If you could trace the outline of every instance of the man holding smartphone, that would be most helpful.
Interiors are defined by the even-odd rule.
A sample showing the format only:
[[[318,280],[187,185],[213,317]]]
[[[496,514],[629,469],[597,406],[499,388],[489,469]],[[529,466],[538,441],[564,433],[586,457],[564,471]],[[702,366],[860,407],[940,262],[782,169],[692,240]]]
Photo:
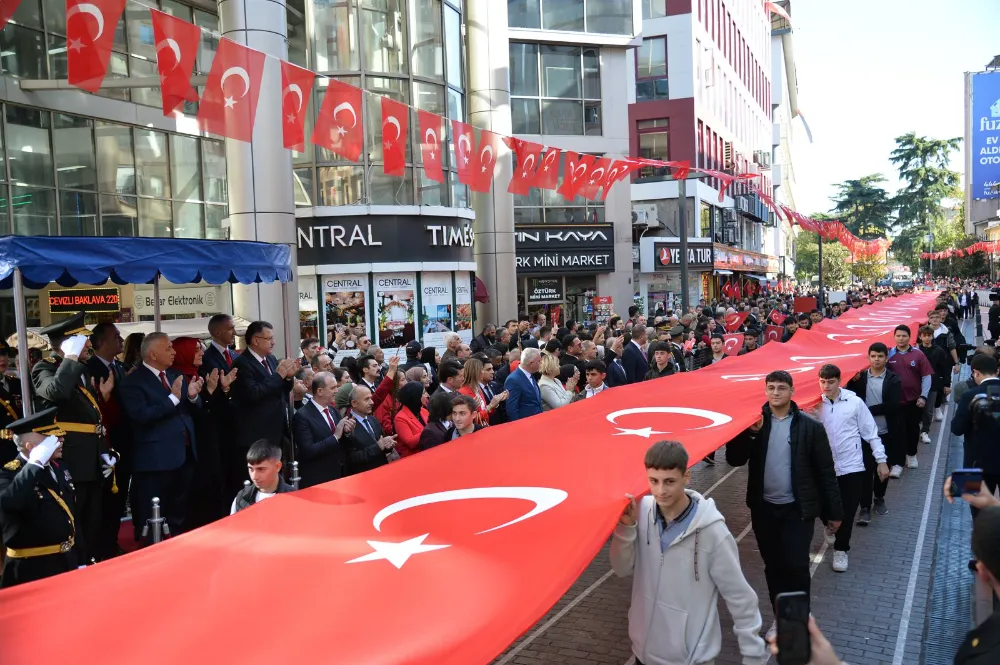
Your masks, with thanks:
[[[970,365],[977,387],[970,389],[963,394],[957,405],[951,428],[954,435],[965,436],[964,456],[963,465],[967,468],[983,468],[983,482],[991,493],[995,492],[1000,481],[1000,450],[996,444],[1000,439],[1000,424],[996,419],[987,417],[977,417],[977,412],[982,410],[989,393],[997,393],[1000,397],[1000,383],[996,359],[984,354],[979,354],[972,358]],[[977,514],[974,507],[973,514]]]
[[[644,461],[650,493],[638,502],[631,496],[612,537],[610,556],[613,569],[618,576],[634,575],[629,624],[629,631],[636,665],[681,662],[702,665],[714,662],[720,651],[722,638],[717,598],[721,595],[732,617],[743,663],[761,663],[765,654],[764,641],[758,636],[762,623],[757,596],[742,574],[737,545],[714,501],[686,488],[690,475],[688,454],[680,442],[660,440],[647,450]]]

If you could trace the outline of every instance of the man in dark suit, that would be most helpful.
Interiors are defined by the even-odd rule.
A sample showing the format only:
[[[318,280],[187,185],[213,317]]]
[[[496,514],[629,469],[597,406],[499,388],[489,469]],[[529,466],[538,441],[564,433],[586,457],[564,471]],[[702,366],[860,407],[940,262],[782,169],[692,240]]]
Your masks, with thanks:
[[[227,374],[232,368],[235,360],[239,354],[233,346],[236,334],[234,320],[227,314],[217,314],[210,318],[208,325],[208,330],[211,337],[211,341],[204,354],[200,373],[203,377],[208,374],[214,369],[218,369],[220,373]]]
[[[474,353],[483,351],[494,344],[495,340],[495,326],[492,324],[486,324],[480,334],[474,338],[470,344],[470,349]]]
[[[94,327],[91,337],[93,352],[86,365],[95,385],[110,383],[113,387],[107,400],[101,394],[98,401],[110,446],[120,453],[121,457],[112,477],[104,480],[102,492],[102,528],[100,540],[90,546],[98,560],[114,557],[121,553],[117,541],[130,485],[133,451],[128,424],[121,401],[121,385],[126,373],[126,367],[115,357],[122,352],[124,344],[119,331],[113,323],[100,323]]]
[[[152,515],[151,499],[159,497],[161,512],[173,535],[180,534],[198,454],[192,413],[203,406],[199,395],[205,380],[200,377],[189,382],[172,367],[175,354],[171,341],[165,333],[150,333],[144,339],[141,347],[142,365],[124,379],[121,388],[122,403],[133,433],[133,482],[134,486],[133,525],[138,535]]]
[[[605,349],[604,360],[607,370],[607,375],[604,381],[608,387],[617,387],[628,383],[626,374],[620,360],[620,354],[623,348],[623,337],[611,337],[605,344]]]
[[[976,354],[971,361],[972,377],[978,385],[966,391],[957,404],[951,427],[952,433],[957,436],[965,436],[964,456],[963,465],[967,468],[983,468],[983,481],[991,494],[995,493],[1000,480],[1000,449],[997,444],[1000,439],[1000,425],[985,406],[990,402],[1000,398],[1000,381],[998,377],[997,363],[994,358],[985,354]],[[977,510],[973,507],[973,515],[977,515]]]
[[[246,476],[246,459],[247,449],[238,445],[233,435],[236,431],[234,412],[231,400],[219,400],[212,405],[211,416],[215,422],[216,432],[228,434],[220,437],[220,455],[222,464],[225,491],[241,488]],[[214,370],[218,370],[220,374],[228,375],[234,372],[234,363],[239,355],[234,346],[236,331],[232,317],[226,314],[216,314],[209,319],[208,328],[211,339],[204,353],[199,373],[204,378]]]
[[[332,373],[320,372],[313,376],[311,388],[313,398],[296,412],[292,420],[292,427],[296,449],[296,459],[300,461],[300,489],[341,478],[344,471],[344,458],[340,441],[354,430],[357,421],[352,418],[342,418],[336,408],[332,408],[337,382]]]
[[[647,330],[644,324],[636,324],[632,330],[631,341],[626,345],[622,355],[622,363],[629,384],[643,381],[645,376],[649,369],[649,364],[644,347],[647,341]]]
[[[532,416],[542,412],[541,394],[537,382],[532,376],[540,370],[541,362],[541,352],[537,349],[529,348],[522,351],[520,363],[517,369],[511,371],[504,384],[504,388],[509,393],[506,402],[508,420],[514,421]]]
[[[366,386],[355,385],[351,391],[351,409],[347,417],[357,422],[349,435],[345,435],[342,441],[346,460],[346,470],[348,475],[359,473],[373,469],[388,463],[387,456],[395,448],[396,436],[382,436],[382,429],[377,419],[372,417],[373,405],[372,393]]]
[[[64,466],[70,473],[76,490],[76,527],[87,547],[100,540],[102,512],[101,502],[103,482],[112,472],[119,456],[108,447],[97,394],[107,400],[114,385],[110,380],[96,386],[91,380],[85,364],[91,353],[90,331],[84,325],[85,312],[80,313],[44,328],[38,332],[47,336],[56,355],[33,365],[31,374],[36,410],[40,411],[54,406],[58,409],[56,420],[66,433],[62,450]],[[93,554],[88,551],[82,551],[84,561],[89,561]]]
[[[253,443],[262,438],[282,447],[287,448],[289,395],[292,390],[294,375],[299,367],[298,361],[289,359],[278,361],[272,353],[275,344],[273,326],[265,321],[255,321],[248,326],[246,333],[246,349],[234,362],[234,368],[239,372],[232,386],[233,415],[235,420],[235,446],[237,454],[233,459],[239,461],[239,469],[227,469],[228,482],[235,484],[227,488],[226,495],[235,495],[242,487],[246,472],[246,453]]]

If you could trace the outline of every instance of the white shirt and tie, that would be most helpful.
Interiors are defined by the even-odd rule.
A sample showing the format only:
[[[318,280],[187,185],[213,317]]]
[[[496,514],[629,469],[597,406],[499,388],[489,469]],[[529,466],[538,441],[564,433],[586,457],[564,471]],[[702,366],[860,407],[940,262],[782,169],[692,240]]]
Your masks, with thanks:
[[[356,412],[352,408],[351,414],[355,419],[365,430],[373,440],[378,441],[378,437],[376,437],[373,426],[368,419],[371,416],[365,416]]]
[[[336,422],[329,410],[329,407],[323,407],[314,400],[310,402],[320,413],[324,420],[329,426],[333,433],[336,429]]]

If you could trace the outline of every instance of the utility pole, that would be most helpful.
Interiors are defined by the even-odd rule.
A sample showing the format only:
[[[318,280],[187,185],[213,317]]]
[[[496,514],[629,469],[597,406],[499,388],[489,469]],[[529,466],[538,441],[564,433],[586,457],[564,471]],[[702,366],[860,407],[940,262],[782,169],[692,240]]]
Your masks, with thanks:
[[[681,310],[682,314],[687,313],[687,308],[690,306],[688,276],[689,272],[688,259],[688,234],[686,220],[686,179],[682,179],[678,181],[678,209],[679,215],[678,230],[681,259],[680,271],[681,273],[681,290],[682,306]]]
[[[822,310],[824,304],[823,279],[823,238],[822,234],[818,232],[817,234],[818,250],[818,287],[817,308]]]

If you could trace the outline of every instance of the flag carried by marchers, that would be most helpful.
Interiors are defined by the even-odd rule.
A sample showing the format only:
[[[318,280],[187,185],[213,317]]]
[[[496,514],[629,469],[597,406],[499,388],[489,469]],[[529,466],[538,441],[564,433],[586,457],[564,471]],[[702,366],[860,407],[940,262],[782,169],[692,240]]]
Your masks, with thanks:
[[[734,356],[739,354],[743,347],[744,343],[744,334],[727,334],[723,336],[724,344],[724,351],[726,356]]]
[[[772,309],[768,315],[767,320],[774,324],[774,325],[781,326],[787,317],[776,309]]]
[[[257,105],[266,57],[264,53],[252,49],[225,38],[221,37],[199,106],[198,119],[205,131],[249,143],[252,138]]]
[[[733,332],[739,329],[749,315],[749,311],[742,312],[734,312],[726,315],[725,321],[726,331]]]
[[[408,137],[408,128],[409,110],[407,105],[383,96],[381,100],[382,120],[382,135],[384,162],[384,171],[385,175],[402,176],[405,172],[405,150]]]
[[[781,342],[784,332],[783,326],[777,325],[767,325],[765,329],[765,343],[773,341]]]
[[[312,142],[350,161],[356,162],[360,159],[364,143],[364,124],[362,112],[362,90],[358,88],[334,79],[329,79],[312,138]]]
[[[281,60],[282,111],[283,117],[283,141],[284,147],[299,152],[303,152],[305,148],[305,125],[307,117],[307,111],[314,80],[316,75],[311,71]]]
[[[165,116],[169,115],[185,102],[198,102],[198,92],[191,84],[191,78],[201,43],[201,29],[196,25],[155,9],[151,9],[157,67],[161,82],[162,109]]]
[[[98,92],[107,72],[116,28],[124,10],[126,0],[66,0],[66,43],[68,80],[70,84],[93,93]]]
[[[419,110],[418,115],[421,155],[425,176],[434,181],[441,183],[445,182],[442,166],[442,154],[443,118],[430,112]]]

